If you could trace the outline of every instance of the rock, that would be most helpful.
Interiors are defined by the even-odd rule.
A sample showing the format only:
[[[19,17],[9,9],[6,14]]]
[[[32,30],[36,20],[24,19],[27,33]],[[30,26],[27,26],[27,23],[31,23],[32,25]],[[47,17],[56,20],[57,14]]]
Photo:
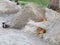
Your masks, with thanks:
[[[44,26],[44,22],[36,22],[32,20],[30,20],[27,24],[24,29],[24,31],[29,33],[38,35],[43,34],[46,32],[45,28],[43,28],[47,25]]]
[[[46,33],[43,37],[45,37],[43,39],[47,42],[48,42],[53,45],[60,45],[60,14],[55,11],[54,11],[50,9],[46,9],[46,13],[47,21],[46,20],[47,23],[46,28],[47,32]]]
[[[28,28],[29,26],[26,27],[26,29],[24,30],[22,29],[21,31],[20,29],[12,29],[12,28],[7,28],[5,29],[1,27],[3,25],[1,24],[2,22],[5,22],[7,19],[11,19],[9,17],[12,17],[13,15],[12,16],[0,17],[0,45],[37,45],[38,44],[38,45],[50,45],[50,44],[42,40],[42,39],[40,39],[40,37],[42,38],[42,35],[40,35],[40,37],[39,36],[37,36],[31,33],[30,35],[29,32],[23,32],[27,30],[34,32],[35,31],[35,27]],[[8,17],[8,18],[5,18]],[[31,23],[33,23],[31,22]],[[28,29],[27,29],[28,28]]]
[[[19,8],[15,3],[8,0],[4,0],[0,1],[0,15],[3,14],[13,14],[18,12],[19,10]]]
[[[29,15],[27,14],[31,15],[32,18],[32,15],[36,16],[40,18],[44,18],[45,16],[45,12],[44,8],[42,8],[32,3],[27,3],[29,4],[25,5],[23,12],[25,12],[25,14]]]
[[[41,35],[39,36],[40,38],[43,37],[43,40],[52,45],[60,45],[60,14],[57,12],[50,9],[46,8],[46,12],[45,12],[46,13],[45,15],[47,19],[47,21],[43,21],[43,22],[32,22],[33,21],[29,22],[30,24],[26,27],[26,30],[23,31],[25,31],[32,34],[33,35],[33,33],[35,33],[36,32],[36,27],[35,26],[38,26],[41,27],[46,30],[46,33],[43,34],[42,36]],[[40,27],[38,31],[38,33],[40,33]],[[27,27],[31,29],[27,29]],[[33,28],[34,27],[34,28]],[[34,29],[34,30],[33,30]]]
[[[36,22],[40,22],[47,21],[47,18],[38,18],[37,17]]]
[[[45,18],[46,16],[47,20],[52,21],[56,20],[56,23],[59,19],[60,21],[60,13],[57,12],[52,10],[52,9],[45,8],[45,12],[46,10],[45,14]]]
[[[23,7],[23,9],[22,9],[22,13],[20,12],[16,14],[16,16],[12,19],[12,22],[11,22],[11,27],[14,27],[14,28],[21,28],[25,26],[29,19],[36,20],[37,18],[44,18],[45,17],[45,11],[44,8],[40,8],[39,6],[36,6],[37,5],[31,4],[31,3],[27,4]],[[20,13],[21,13],[21,14]]]

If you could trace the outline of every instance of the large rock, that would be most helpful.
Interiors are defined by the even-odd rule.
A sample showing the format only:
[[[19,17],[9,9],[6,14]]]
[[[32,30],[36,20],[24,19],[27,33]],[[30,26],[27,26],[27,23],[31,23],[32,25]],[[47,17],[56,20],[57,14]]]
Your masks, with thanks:
[[[12,19],[11,26],[15,28],[21,28],[25,26],[29,19],[36,20],[34,19],[40,18],[44,18],[45,16],[45,12],[44,8],[40,8],[40,7],[30,3],[26,5],[25,5],[22,10],[22,12],[17,13],[15,17]],[[21,13],[21,14],[20,15],[20,13]]]
[[[19,10],[19,8],[15,3],[8,0],[1,0],[0,3],[0,14],[13,14],[18,12]]]
[[[49,19],[46,19],[52,21],[55,20],[60,20],[60,14],[57,12],[51,9],[46,8],[45,10],[46,12],[45,13],[45,17]]]
[[[60,45],[60,14],[55,11],[54,11],[50,9],[46,9],[46,15],[47,19],[48,19],[44,25],[47,27],[46,28],[47,32],[46,33],[44,36],[44,40],[47,42],[51,43],[53,45]],[[45,25],[45,24],[46,24],[47,25]]]
[[[35,34],[36,30],[36,26],[39,26],[45,29],[46,29],[46,33],[42,35],[39,35],[40,39],[42,36],[44,40],[45,41],[51,44],[52,45],[60,45],[60,14],[57,12],[47,8],[46,7],[45,12],[46,10],[45,15],[47,19],[47,21],[39,22],[32,22],[32,21],[27,24],[29,25],[26,26],[24,31],[29,33],[33,35]]]

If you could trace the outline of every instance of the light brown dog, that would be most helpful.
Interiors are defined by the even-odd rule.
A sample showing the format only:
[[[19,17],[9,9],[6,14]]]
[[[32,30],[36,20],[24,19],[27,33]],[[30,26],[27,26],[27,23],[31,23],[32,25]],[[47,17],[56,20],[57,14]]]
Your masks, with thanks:
[[[36,21],[37,22],[47,21],[47,18],[37,18]]]
[[[46,30],[44,28],[38,27],[37,28],[37,35],[41,34],[46,33]]]

